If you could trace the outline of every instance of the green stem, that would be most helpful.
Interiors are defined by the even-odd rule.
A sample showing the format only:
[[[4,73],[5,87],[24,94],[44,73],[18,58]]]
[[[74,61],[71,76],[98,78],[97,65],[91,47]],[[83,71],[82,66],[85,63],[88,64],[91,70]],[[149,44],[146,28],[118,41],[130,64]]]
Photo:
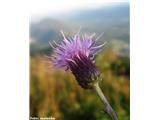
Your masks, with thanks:
[[[100,98],[104,105],[105,106],[104,111],[104,112],[108,114],[112,120],[118,120],[116,113],[114,111],[107,100],[100,88],[98,82],[94,84],[93,87],[93,88],[96,92]]]

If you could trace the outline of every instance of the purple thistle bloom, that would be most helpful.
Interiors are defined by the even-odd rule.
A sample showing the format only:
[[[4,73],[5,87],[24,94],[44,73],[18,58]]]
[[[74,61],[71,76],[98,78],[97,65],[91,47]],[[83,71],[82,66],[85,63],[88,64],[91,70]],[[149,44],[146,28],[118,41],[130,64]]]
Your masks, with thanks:
[[[98,38],[94,40],[93,38],[95,34],[94,34],[90,36],[82,36],[82,39],[79,34],[80,33],[78,33],[71,38],[66,38],[62,31],[63,39],[63,41],[59,44],[55,43],[55,44],[57,47],[55,48],[50,42],[50,44],[54,50],[51,59],[52,63],[54,66],[54,67],[62,69],[69,70],[73,73],[80,86],[86,89],[92,88],[91,87],[90,83],[97,80],[100,74],[100,73],[97,69],[94,63],[94,57],[101,49],[105,44],[105,43],[101,45],[96,45],[96,42]]]
[[[99,96],[105,107],[104,111],[109,114],[110,118],[113,120],[118,120],[116,113],[114,111],[108,102],[100,88],[98,83],[100,79],[100,73],[94,63],[94,57],[102,48],[105,44],[105,43],[101,45],[96,45],[96,42],[98,38],[95,41],[93,38],[94,34],[91,36],[82,36],[82,39],[79,34],[79,33],[75,35],[71,38],[66,38],[62,31],[63,39],[63,41],[59,44],[55,43],[55,44],[57,47],[55,48],[50,42],[50,44],[54,50],[50,58],[51,60],[52,65],[53,65],[57,68],[68,70],[70,70],[74,75],[77,81],[82,88],[87,89],[94,89],[96,92],[98,96]]]

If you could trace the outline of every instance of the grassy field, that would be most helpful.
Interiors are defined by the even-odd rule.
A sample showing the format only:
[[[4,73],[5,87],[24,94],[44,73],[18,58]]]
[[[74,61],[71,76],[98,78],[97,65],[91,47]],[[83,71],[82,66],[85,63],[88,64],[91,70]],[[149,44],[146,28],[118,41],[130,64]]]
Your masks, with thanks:
[[[70,72],[58,71],[54,70],[50,71],[47,66],[44,62],[42,56],[38,56],[30,57],[30,116],[33,117],[37,116],[40,117],[54,117],[58,120],[109,120],[109,118],[103,111],[103,106],[101,102],[97,96],[93,91],[89,90],[85,90],[80,87],[77,83],[73,76]],[[127,57],[121,57],[117,55],[110,49],[106,49],[96,57],[96,64],[99,69],[102,73],[103,80],[99,83],[101,88],[111,105],[114,109],[118,115],[119,120],[130,120],[130,59]]]

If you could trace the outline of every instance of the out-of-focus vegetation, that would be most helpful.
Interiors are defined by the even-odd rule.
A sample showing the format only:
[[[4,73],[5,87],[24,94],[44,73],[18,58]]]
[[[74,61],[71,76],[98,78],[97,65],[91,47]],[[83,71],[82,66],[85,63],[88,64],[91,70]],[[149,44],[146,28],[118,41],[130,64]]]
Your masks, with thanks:
[[[30,116],[35,117],[35,116],[42,117],[51,116],[56,118],[56,120],[109,120],[109,118],[103,111],[103,105],[97,95],[93,91],[89,90],[85,90],[80,87],[77,83],[73,75],[69,72],[51,70],[53,71],[48,70],[47,64],[44,63],[42,56],[32,56],[30,59]],[[102,73],[103,80],[99,83],[101,88],[111,105],[114,109],[118,115],[119,120],[129,120],[130,116],[130,61],[129,57],[121,57],[117,55],[110,49],[107,49],[102,52],[96,57],[96,64]]]
[[[107,6],[99,7],[96,9],[86,9],[74,10],[61,14],[53,15],[55,14],[49,14],[45,17],[40,19],[34,20],[34,16],[32,17],[33,19],[30,25],[30,91],[30,117],[49,117],[51,116],[56,118],[56,120],[109,120],[108,116],[103,112],[103,105],[97,95],[93,91],[89,90],[85,90],[80,87],[76,81],[73,75],[69,72],[59,71],[53,70],[49,70],[48,65],[44,63],[44,59],[42,54],[49,55],[51,51],[51,49],[48,42],[53,40],[59,44],[63,38],[59,31],[63,29],[65,36],[71,36],[76,33],[80,26],[82,26],[81,33],[90,35],[95,32],[96,34],[95,39],[102,33],[104,33],[98,42],[102,43],[108,41],[109,43],[108,48],[98,55],[96,59],[96,64],[99,69],[102,73],[103,80],[99,83],[101,88],[111,105],[114,109],[118,115],[119,120],[129,120],[130,112],[130,63],[129,54],[130,34],[129,29],[130,17],[130,13],[129,11],[130,7],[129,3],[124,3],[122,4],[116,4],[111,6]]]

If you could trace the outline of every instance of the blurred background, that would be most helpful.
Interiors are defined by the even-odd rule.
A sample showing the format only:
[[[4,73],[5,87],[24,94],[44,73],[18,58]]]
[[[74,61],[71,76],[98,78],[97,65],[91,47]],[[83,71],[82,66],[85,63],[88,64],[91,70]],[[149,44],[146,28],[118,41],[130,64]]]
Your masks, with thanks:
[[[52,48],[50,47],[48,42],[56,41],[59,44],[62,40],[62,36],[59,30],[63,30],[66,36],[71,36],[75,34],[81,26],[81,30],[80,34],[90,34],[96,33],[96,37],[102,33],[103,34],[99,41],[101,43],[108,40],[108,43],[102,52],[96,56],[96,64],[102,73],[102,79],[103,79],[100,83],[101,88],[111,105],[117,113],[119,120],[130,120],[130,51],[130,6],[128,1],[122,2],[115,2],[111,1],[107,2],[100,2],[82,3],[77,1],[77,5],[73,5],[72,2],[66,3],[62,3],[63,0],[59,0],[62,2],[47,3],[46,9],[32,11],[32,15],[30,21],[30,90],[30,117],[54,117],[58,120],[109,120],[109,118],[103,111],[103,106],[100,100],[95,93],[90,90],[83,90],[77,83],[73,75],[68,72],[52,70],[48,70],[48,65],[44,61],[44,55],[48,55],[52,52]]]

